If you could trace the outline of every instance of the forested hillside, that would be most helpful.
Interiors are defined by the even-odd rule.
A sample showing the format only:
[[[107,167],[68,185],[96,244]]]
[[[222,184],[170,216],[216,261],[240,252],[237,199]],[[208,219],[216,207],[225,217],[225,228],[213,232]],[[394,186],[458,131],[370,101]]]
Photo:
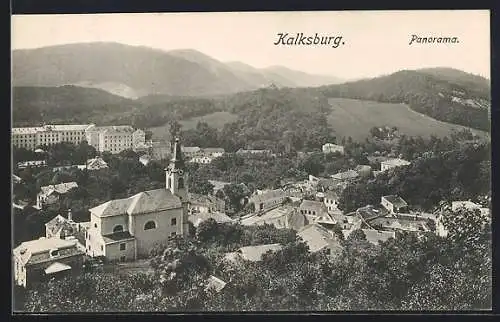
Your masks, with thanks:
[[[14,87],[12,92],[13,116],[14,126],[32,126],[44,121],[51,123],[70,123],[77,122],[86,123],[96,115],[100,118],[105,115],[111,116],[116,113],[125,113],[134,110],[137,106],[134,101],[118,96],[109,93],[99,89],[77,87],[68,85],[59,87]]]
[[[477,76],[471,76],[463,72],[450,69],[431,69],[422,71],[404,70],[387,76],[336,85],[319,87],[319,91],[328,97],[337,97],[395,103],[406,103],[414,110],[439,120],[462,125],[489,132],[490,126],[490,101],[491,97],[489,84],[486,80]]]

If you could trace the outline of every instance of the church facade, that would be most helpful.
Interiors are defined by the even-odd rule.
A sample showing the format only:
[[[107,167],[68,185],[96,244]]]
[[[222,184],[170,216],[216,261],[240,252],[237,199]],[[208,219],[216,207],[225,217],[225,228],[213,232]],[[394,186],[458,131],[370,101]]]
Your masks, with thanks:
[[[127,261],[147,257],[154,246],[165,242],[173,236],[188,234],[188,193],[187,184],[188,176],[185,172],[180,143],[178,137],[175,142],[174,153],[169,165],[166,170],[165,188],[141,192],[128,198],[111,200],[89,210],[91,214],[90,226],[86,233],[85,240],[86,254],[92,257],[103,257],[111,261]]]

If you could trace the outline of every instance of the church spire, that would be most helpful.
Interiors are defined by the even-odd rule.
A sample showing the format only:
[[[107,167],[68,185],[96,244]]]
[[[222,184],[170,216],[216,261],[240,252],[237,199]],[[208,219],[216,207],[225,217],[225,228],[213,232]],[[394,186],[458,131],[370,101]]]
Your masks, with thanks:
[[[183,161],[182,154],[181,145],[179,137],[176,137],[175,140],[173,152],[173,156],[171,160],[171,167],[174,168],[179,169],[183,168],[184,163]]]

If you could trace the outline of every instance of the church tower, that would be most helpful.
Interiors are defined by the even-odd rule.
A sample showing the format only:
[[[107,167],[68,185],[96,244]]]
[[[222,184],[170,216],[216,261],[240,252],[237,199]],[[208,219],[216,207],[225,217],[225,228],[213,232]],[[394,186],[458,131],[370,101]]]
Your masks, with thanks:
[[[184,163],[182,156],[180,139],[176,136],[175,140],[172,159],[171,157],[170,163],[166,170],[166,189],[170,191],[172,194],[177,196],[181,201],[183,209],[183,233],[184,235],[188,233],[188,186],[188,175],[185,170]]]

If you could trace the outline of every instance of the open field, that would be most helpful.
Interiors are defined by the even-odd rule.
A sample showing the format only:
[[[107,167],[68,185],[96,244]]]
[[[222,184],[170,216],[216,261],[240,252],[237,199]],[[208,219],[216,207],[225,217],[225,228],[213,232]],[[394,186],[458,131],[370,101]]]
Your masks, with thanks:
[[[195,117],[180,121],[179,123],[182,125],[182,129],[185,130],[191,129],[196,127],[197,123],[200,121],[206,122],[210,126],[214,128],[221,129],[223,128],[225,124],[235,121],[237,119],[237,115],[227,112],[215,112],[203,116]],[[154,140],[158,139],[169,140],[169,127],[168,123],[158,127],[148,128],[152,131]]]
[[[440,137],[447,136],[454,130],[460,130],[465,128],[463,126],[442,122],[411,110],[406,104],[396,104],[340,98],[330,98],[329,102],[332,107],[332,111],[327,120],[333,127],[339,137],[345,136],[346,137],[350,136],[355,140],[363,140],[370,135],[369,132],[372,127],[377,126],[396,126],[400,132],[410,136],[419,136],[426,137],[433,135]],[[471,131],[483,137],[488,135],[486,133],[476,130]]]

